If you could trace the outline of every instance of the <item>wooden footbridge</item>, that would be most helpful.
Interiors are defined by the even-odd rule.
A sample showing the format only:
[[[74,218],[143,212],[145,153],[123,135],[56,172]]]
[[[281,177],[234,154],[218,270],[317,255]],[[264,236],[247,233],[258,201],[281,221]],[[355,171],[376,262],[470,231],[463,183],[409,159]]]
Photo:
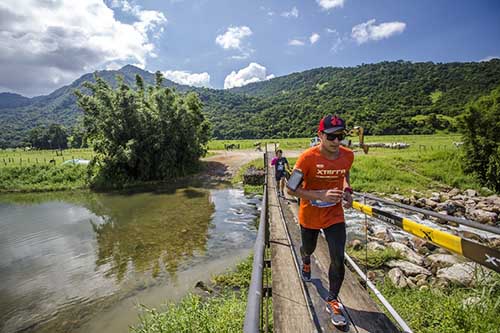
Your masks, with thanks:
[[[325,309],[325,300],[328,295],[328,269],[330,262],[326,240],[319,236],[316,250],[312,257],[312,282],[304,283],[300,277],[300,231],[298,223],[298,206],[295,199],[278,196],[273,168],[267,168],[266,152],[264,159],[266,167],[266,177],[260,223],[254,251],[254,263],[244,328],[244,332],[267,332],[269,328],[270,315],[268,299],[272,296],[272,319],[274,332],[411,332],[411,329],[376,289],[351,259],[346,255],[348,265],[339,297],[344,306],[344,313],[349,325],[340,328],[333,326]],[[483,247],[470,255],[464,254],[464,249],[471,246],[460,247],[460,238],[434,230],[437,235],[436,239],[427,240],[467,257],[488,267],[500,271],[493,265],[489,264],[482,258],[496,258],[500,267],[500,254],[496,250]],[[371,216],[384,218],[385,221],[402,227],[402,219],[384,214],[359,203],[355,203],[355,208]],[[378,298],[392,318],[389,318],[369,294],[369,289]],[[271,283],[266,272],[271,272]],[[415,230],[408,230],[414,234],[419,233]]]

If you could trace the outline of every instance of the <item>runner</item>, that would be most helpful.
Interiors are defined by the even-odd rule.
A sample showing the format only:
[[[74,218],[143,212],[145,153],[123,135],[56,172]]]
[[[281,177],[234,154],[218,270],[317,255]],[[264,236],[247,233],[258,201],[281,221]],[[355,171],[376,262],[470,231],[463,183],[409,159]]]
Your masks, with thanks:
[[[353,163],[354,155],[352,151],[339,145],[344,138],[346,131],[344,121],[338,117],[329,115],[320,120],[318,131],[318,136],[321,141],[319,145],[309,148],[300,155],[290,178],[296,179],[294,173],[303,174],[303,184],[294,190],[294,186],[288,185],[288,193],[300,198],[299,218],[302,242],[301,246],[302,266],[301,274],[304,281],[311,281],[311,256],[315,250],[319,233],[323,230],[328,246],[330,258],[329,275],[329,294],[325,304],[334,325],[341,326],[346,325],[346,320],[342,312],[342,305],[337,298],[343,281],[345,272],[344,263],[344,255],[346,235],[344,212],[341,201],[346,208],[352,208],[352,190],[349,184],[349,171]]]

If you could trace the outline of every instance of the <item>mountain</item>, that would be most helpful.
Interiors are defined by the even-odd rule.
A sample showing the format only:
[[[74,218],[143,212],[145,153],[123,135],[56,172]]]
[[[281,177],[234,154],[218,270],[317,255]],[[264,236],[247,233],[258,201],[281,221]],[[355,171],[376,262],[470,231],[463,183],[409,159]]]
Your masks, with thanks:
[[[0,93],[0,109],[7,108],[13,108],[25,106],[29,104],[30,104],[30,99],[21,95],[12,93]]]
[[[215,138],[230,138],[299,137],[312,136],[319,120],[324,114],[335,113],[345,117],[349,125],[361,125],[369,134],[417,134],[456,130],[456,119],[463,111],[468,102],[489,92],[500,84],[500,60],[495,59],[487,62],[455,63],[436,64],[431,62],[417,63],[401,61],[362,65],[348,68],[323,67],[226,90],[191,87],[164,80],[164,85],[173,88],[182,93],[193,91],[197,93],[204,104],[204,109],[213,125]],[[81,113],[76,104],[76,99],[73,93],[85,81],[93,81],[93,74],[85,74],[70,85],[62,87],[49,95],[35,97],[30,99],[19,95],[4,93],[0,94],[0,147],[16,146],[25,144],[29,130],[34,127],[55,122],[71,127]],[[95,73],[114,85],[116,75],[122,75],[127,84],[134,86],[136,73],[141,75],[147,84],[154,84],[155,74],[128,65],[117,71],[100,71]]]

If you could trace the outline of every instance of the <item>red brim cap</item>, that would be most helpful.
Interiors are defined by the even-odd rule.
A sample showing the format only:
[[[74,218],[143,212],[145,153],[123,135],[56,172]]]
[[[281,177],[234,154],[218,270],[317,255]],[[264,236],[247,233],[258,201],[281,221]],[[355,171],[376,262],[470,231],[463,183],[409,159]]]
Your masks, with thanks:
[[[329,115],[321,119],[319,124],[318,129],[319,132],[332,133],[340,131],[344,131],[345,129],[344,121],[336,116],[333,116]]]

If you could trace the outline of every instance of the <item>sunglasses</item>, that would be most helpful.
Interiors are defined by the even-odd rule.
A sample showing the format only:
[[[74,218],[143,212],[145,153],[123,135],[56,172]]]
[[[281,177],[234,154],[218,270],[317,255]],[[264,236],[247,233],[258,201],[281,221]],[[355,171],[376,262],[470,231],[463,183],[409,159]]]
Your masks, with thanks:
[[[341,141],[345,138],[345,134],[343,133],[337,133],[339,134],[333,133],[324,133],[326,136],[327,140],[331,141],[335,141],[333,140],[338,139],[340,141]]]

